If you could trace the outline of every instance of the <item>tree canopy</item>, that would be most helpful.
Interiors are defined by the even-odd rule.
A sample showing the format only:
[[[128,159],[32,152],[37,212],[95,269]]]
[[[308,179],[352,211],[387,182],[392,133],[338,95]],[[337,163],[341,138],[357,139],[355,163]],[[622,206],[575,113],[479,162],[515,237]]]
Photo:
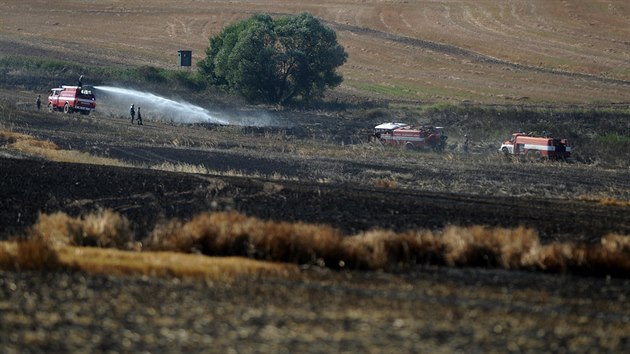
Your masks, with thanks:
[[[335,32],[322,24],[318,19],[307,12],[292,16],[286,16],[274,19],[269,14],[257,14],[245,20],[226,27],[219,35],[210,38],[210,44],[206,51],[206,58],[198,64],[200,72],[216,85],[225,85],[252,101],[260,101],[274,103],[282,103],[299,98],[308,101],[323,94],[326,89],[338,86],[344,78],[335,70],[347,60],[347,54],[343,47],[338,44]]]

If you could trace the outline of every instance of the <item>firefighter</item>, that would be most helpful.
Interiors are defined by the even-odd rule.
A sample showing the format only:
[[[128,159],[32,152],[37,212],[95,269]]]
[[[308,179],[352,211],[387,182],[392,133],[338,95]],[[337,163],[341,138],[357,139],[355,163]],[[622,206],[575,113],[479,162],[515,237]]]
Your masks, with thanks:
[[[469,139],[467,135],[466,134],[464,135],[465,141],[464,139],[463,147],[464,153],[468,153]]]
[[[142,120],[141,111],[141,107],[137,107],[137,124],[139,125],[143,125]]]
[[[80,75],[78,82],[78,87],[81,88],[82,86],[83,75]]]
[[[132,124],[134,123],[135,115],[135,111],[134,104],[131,104],[130,109],[131,122]]]
[[[36,99],[36,102],[37,110],[40,110],[41,108],[41,95],[38,95]]]

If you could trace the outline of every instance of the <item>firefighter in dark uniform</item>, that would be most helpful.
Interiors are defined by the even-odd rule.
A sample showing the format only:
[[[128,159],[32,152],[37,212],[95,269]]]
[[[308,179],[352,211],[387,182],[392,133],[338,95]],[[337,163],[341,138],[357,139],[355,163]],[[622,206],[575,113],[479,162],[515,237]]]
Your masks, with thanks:
[[[464,135],[465,141],[464,139],[463,149],[465,153],[468,153],[469,143],[469,139],[467,135]]]
[[[132,124],[134,123],[135,115],[135,111],[134,104],[131,104],[130,109],[131,122]]]
[[[38,95],[36,101],[37,110],[40,110],[41,108],[41,95]]]
[[[142,120],[141,111],[141,107],[137,107],[137,119],[138,125],[143,125]]]

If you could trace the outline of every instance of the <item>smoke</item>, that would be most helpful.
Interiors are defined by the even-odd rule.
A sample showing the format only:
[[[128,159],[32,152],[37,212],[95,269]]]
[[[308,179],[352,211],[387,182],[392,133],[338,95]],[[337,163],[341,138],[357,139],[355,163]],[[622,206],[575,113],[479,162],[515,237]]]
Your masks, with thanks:
[[[229,112],[211,111],[185,101],[177,101],[146,92],[123,88],[108,86],[95,86],[97,93],[97,111],[108,114],[129,117],[129,108],[131,104],[141,109],[143,119],[189,124],[196,123],[209,123],[227,125],[256,126],[273,126],[278,124],[267,112]]]

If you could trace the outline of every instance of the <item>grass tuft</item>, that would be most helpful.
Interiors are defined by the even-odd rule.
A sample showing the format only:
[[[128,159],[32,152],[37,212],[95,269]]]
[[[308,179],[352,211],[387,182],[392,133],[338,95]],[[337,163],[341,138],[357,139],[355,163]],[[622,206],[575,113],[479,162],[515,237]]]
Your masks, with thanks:
[[[151,254],[163,252],[173,258],[172,254],[195,253],[210,256],[240,256],[260,260],[326,267],[334,269],[392,270],[408,268],[420,264],[428,264],[454,266],[493,267],[561,273],[570,272],[575,274],[630,276],[630,236],[607,235],[597,244],[552,243],[542,246],[536,231],[522,227],[513,229],[476,226],[467,227],[451,226],[440,232],[426,230],[401,232],[386,230],[373,230],[346,237],[338,230],[326,225],[267,221],[234,212],[200,213],[187,222],[173,220],[157,225],[145,241],[144,250]],[[40,216],[26,240],[13,244],[5,242],[0,244],[0,267],[11,269],[35,269],[56,267],[55,251],[64,252],[77,246],[93,246],[85,249],[110,248],[132,249],[139,251],[141,247],[134,246],[129,221],[113,211],[102,211],[74,219],[62,213]],[[82,261],[85,268],[106,272],[106,267],[114,267],[117,272],[168,274],[173,266],[171,261],[164,263],[168,270],[160,269],[160,260],[151,260],[138,251],[118,255],[120,264],[94,260],[90,257]],[[191,269],[178,268],[177,274],[202,273],[194,263],[188,263]],[[143,260],[135,260],[133,254],[137,255]]]
[[[398,187],[398,183],[395,179],[387,178],[379,178],[374,180],[374,185],[378,187],[385,188],[394,189]]]
[[[123,216],[110,210],[106,210],[95,213],[89,214],[83,218],[81,232],[75,239],[75,244],[83,246],[92,246],[109,248],[128,249],[133,248],[132,242],[133,238],[133,233],[131,229],[129,221]]]
[[[39,240],[54,247],[63,246],[86,246],[125,249],[133,249],[137,247],[133,242],[133,233],[131,229],[129,221],[123,216],[110,210],[106,210],[88,214],[82,218],[73,218],[64,213],[58,212],[50,215],[40,214],[36,223],[31,227],[30,238],[35,240]]]
[[[522,227],[513,229],[476,226],[468,227],[450,226],[440,234],[429,231],[410,231],[401,233],[385,230],[374,230],[351,236],[344,236],[339,231],[324,225],[264,221],[234,212],[201,214],[186,223],[175,221],[156,229],[149,240],[147,248],[201,253],[214,256],[236,255],[259,259],[304,264],[312,264],[334,268],[345,268],[374,270],[403,268],[419,264],[432,264],[456,266],[474,266],[537,270],[552,272],[566,272],[603,274],[609,270],[616,274],[630,275],[630,263],[622,260],[629,254],[630,244],[628,237],[616,235],[602,239],[602,245],[576,245],[569,243],[556,243],[541,245],[536,231]]]
[[[17,133],[5,130],[0,130],[0,137],[4,138],[8,141],[7,148],[29,155],[46,159],[52,161],[102,165],[117,166],[130,166],[118,160],[110,158],[95,156],[88,153],[72,150],[66,150],[62,149],[53,142],[38,139],[29,135]]]
[[[30,234],[30,239],[39,240],[54,247],[72,245],[75,235],[80,234],[80,223],[75,219],[62,212],[58,212],[51,214],[40,214],[35,224],[31,227]]]
[[[340,232],[328,226],[297,223],[293,224],[282,222],[267,222],[234,212],[224,212],[222,213],[204,213],[197,216],[185,224],[175,221],[157,227],[146,241],[146,248],[152,250],[172,250],[188,252],[200,252],[207,255],[234,255],[267,260],[291,262],[303,264],[327,264],[338,262],[338,257],[333,256],[341,240]]]
[[[144,242],[144,248],[153,251],[168,251],[188,253],[200,253],[198,239],[193,238],[184,227],[184,224],[178,220],[172,220],[168,222],[157,224],[149,236]]]
[[[152,166],[149,168],[157,170],[175,172],[188,173],[205,174],[209,174],[208,168],[202,165],[196,165],[185,163],[175,163],[165,162],[160,164]]]
[[[343,240],[344,263],[349,267],[363,269],[391,269],[405,267],[416,264],[444,264],[444,244],[430,231],[419,232],[411,231],[401,234],[385,230],[374,230],[347,238]]]
[[[17,253],[17,242],[4,242],[0,244],[0,269],[7,269],[11,270],[15,268],[16,258],[15,254]]]
[[[60,266],[57,254],[54,248],[49,244],[40,240],[22,240],[17,243],[17,255],[15,261],[15,268],[21,270],[52,270],[56,269]]]
[[[480,226],[464,227],[453,226],[446,229],[443,235],[443,241],[446,247],[445,261],[450,265],[486,266],[508,268],[522,268],[524,264],[523,259],[529,256],[531,250],[540,247],[538,235],[535,231],[522,227],[514,229],[496,228],[488,228]]]

